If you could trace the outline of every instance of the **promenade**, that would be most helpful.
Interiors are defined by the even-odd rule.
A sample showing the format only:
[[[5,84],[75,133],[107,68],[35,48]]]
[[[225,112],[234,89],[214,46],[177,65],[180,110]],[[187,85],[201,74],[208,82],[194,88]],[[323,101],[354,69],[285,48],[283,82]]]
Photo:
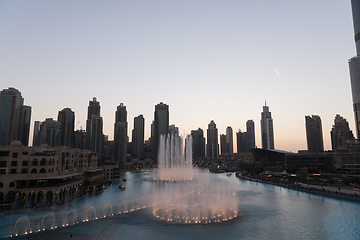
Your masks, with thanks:
[[[360,202],[360,193],[359,189],[343,186],[324,186],[308,184],[300,182],[288,183],[276,182],[243,176],[239,173],[237,173],[236,176],[241,179],[269,184],[275,185],[286,188],[304,192],[331,197],[343,199]]]

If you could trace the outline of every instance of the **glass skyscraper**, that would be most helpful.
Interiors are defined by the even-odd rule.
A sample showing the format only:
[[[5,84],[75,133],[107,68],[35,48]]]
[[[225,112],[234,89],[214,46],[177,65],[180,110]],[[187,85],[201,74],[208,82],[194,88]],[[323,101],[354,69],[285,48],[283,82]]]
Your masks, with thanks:
[[[350,59],[349,62],[350,73],[352,92],[353,102],[353,106],[355,118],[355,123],[356,127],[357,137],[358,139],[360,136],[360,0],[352,0],[352,11],[354,28],[356,48],[357,52],[356,56]]]

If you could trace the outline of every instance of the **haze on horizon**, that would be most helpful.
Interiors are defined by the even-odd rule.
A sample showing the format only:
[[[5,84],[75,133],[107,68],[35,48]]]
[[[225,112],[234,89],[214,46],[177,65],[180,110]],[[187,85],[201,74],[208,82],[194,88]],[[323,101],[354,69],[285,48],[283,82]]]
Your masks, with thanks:
[[[232,126],[234,139],[234,151],[236,151],[236,132],[240,129],[246,132],[246,120],[251,119],[255,122],[256,146],[261,147],[260,113],[266,100],[274,121],[275,148],[295,152],[300,149],[306,149],[305,115],[320,115],[322,122],[325,150],[331,149],[330,132],[336,113],[346,118],[355,134],[348,60],[356,54],[350,1],[322,0],[287,1],[283,0],[237,1],[233,0],[217,1],[80,1],[21,1],[5,0],[0,2],[0,68],[1,90],[13,86],[21,92],[26,104],[32,106],[30,140],[32,144],[33,121],[43,121],[47,118],[57,118],[58,111],[69,106],[76,114],[76,129],[85,128],[88,103],[94,96],[100,102],[105,134],[112,140],[116,107],[122,102],[128,109],[128,134],[130,141],[134,117],[143,114],[145,121],[145,139],[150,137],[150,125],[153,120],[155,105],[161,102],[168,104],[170,112],[170,123],[179,127],[182,135],[201,127],[206,137],[207,126],[211,120],[215,121],[220,134],[224,134],[227,126]]]

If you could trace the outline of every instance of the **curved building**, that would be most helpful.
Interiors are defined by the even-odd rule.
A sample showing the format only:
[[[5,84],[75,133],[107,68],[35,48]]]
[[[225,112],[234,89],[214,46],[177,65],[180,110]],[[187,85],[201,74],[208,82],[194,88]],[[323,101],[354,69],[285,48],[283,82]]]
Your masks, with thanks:
[[[353,106],[355,118],[355,121],[357,137],[358,139],[360,136],[360,0],[352,0],[352,11],[354,28],[356,48],[357,52],[356,56],[349,60],[349,64],[351,83],[353,102]]]

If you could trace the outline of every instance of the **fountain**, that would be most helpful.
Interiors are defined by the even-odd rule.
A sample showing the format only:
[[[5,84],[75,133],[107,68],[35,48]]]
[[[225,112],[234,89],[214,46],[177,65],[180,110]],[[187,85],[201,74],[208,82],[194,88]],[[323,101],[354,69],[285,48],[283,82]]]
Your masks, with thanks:
[[[177,135],[174,134],[170,135],[164,136],[163,134],[160,138],[158,157],[158,168],[155,175],[154,180],[159,181],[171,181],[169,182],[187,181],[192,180],[196,174],[192,166],[192,138],[190,134],[185,140],[185,155],[183,152],[183,139]]]
[[[239,216],[238,199],[232,186],[210,181],[210,173],[206,171],[201,172],[192,166],[192,137],[188,136],[185,141],[185,155],[183,152],[182,138],[175,135],[161,136],[159,147],[158,166],[157,171],[153,179],[159,183],[159,189],[153,193],[153,209],[152,213],[157,219],[173,223],[188,224],[206,224],[226,222]]]

